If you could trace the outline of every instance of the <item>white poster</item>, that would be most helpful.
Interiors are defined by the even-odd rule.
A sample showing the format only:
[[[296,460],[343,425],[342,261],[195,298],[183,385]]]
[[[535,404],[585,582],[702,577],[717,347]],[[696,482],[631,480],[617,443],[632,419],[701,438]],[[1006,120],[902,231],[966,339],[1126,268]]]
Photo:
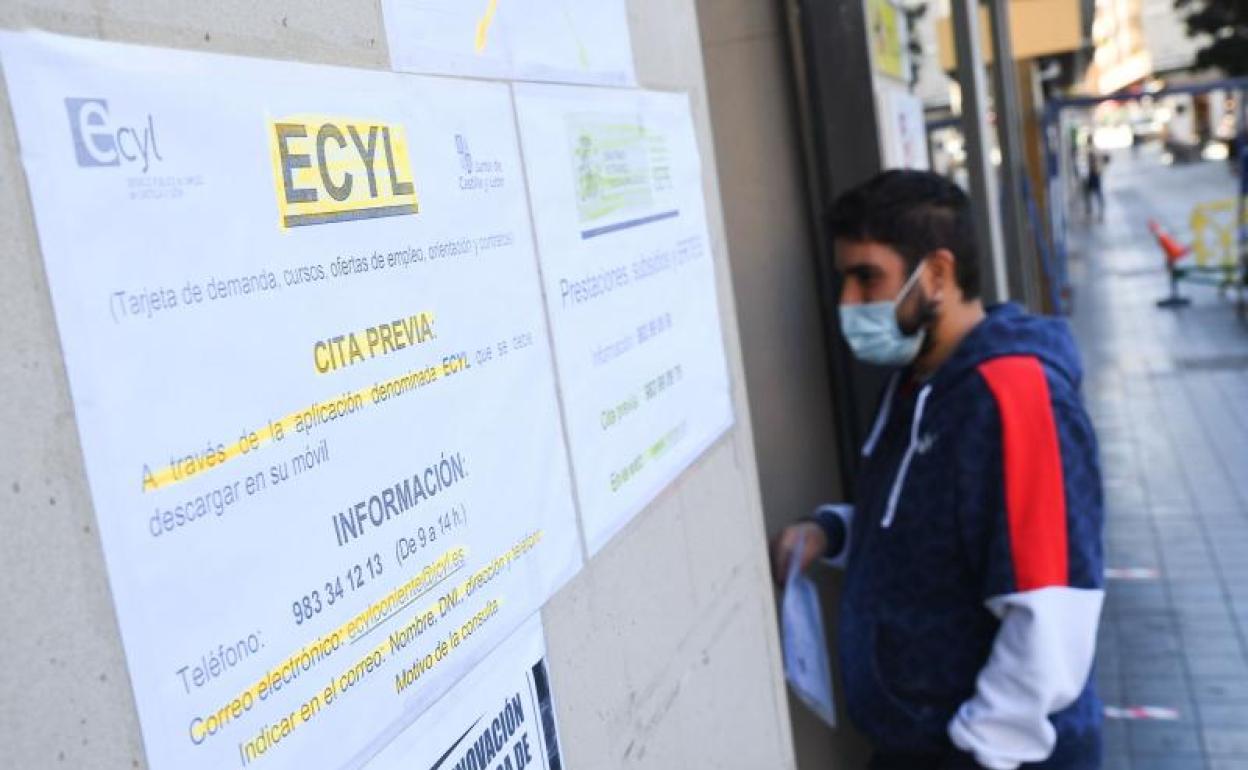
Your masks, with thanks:
[[[930,168],[925,116],[922,100],[904,88],[880,85],[877,89],[877,101],[881,117],[882,149],[885,168],[917,169],[926,170]]]
[[[579,567],[579,548],[508,87],[126,46],[43,35],[4,35],[0,47],[72,392],[81,442],[150,765],[156,769],[338,767],[386,730],[409,722],[538,607]]]
[[[616,85],[633,85],[635,79],[625,0],[381,0],[393,69],[411,72],[493,78]]]
[[[535,614],[437,703],[365,765],[366,770],[563,770],[540,616]]]
[[[597,550],[732,424],[733,412],[717,305],[714,265],[707,225],[699,157],[688,101],[684,94],[516,84],[515,93],[543,277],[585,535],[591,552]]]

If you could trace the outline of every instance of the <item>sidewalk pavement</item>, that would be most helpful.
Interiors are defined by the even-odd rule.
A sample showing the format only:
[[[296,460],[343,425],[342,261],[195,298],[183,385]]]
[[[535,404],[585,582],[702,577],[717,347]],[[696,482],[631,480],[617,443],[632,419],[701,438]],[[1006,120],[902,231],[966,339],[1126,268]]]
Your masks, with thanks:
[[[1106,770],[1248,770],[1248,326],[1237,320],[1233,303],[1211,287],[1183,287],[1193,304],[1182,310],[1160,310],[1154,303],[1169,291],[1160,251],[1145,227],[1154,216],[1183,239],[1192,204],[1232,196],[1235,182],[1222,162],[1166,167],[1149,151],[1136,158],[1123,151],[1106,168],[1106,221],[1072,229],[1070,273],[1075,294],[1072,321],[1086,364],[1085,397],[1099,434],[1106,496],[1106,562],[1111,574],[1098,649],[1098,681],[1105,704],[1125,710],[1106,720]]]

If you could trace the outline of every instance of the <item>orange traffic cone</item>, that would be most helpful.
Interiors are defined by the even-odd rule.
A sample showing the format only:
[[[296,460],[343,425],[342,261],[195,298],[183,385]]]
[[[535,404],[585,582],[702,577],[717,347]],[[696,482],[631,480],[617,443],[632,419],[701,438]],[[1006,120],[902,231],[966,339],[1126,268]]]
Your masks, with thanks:
[[[1190,304],[1190,299],[1179,295],[1178,285],[1183,272],[1177,266],[1178,261],[1188,254],[1191,248],[1180,244],[1162,229],[1156,221],[1149,219],[1148,227],[1161,247],[1165,255],[1167,269],[1170,281],[1170,295],[1156,303],[1161,308],[1181,308]]]
[[[1172,266],[1191,252],[1190,247],[1181,244],[1163,230],[1157,222],[1150,218],[1147,225],[1165,254],[1167,266]]]

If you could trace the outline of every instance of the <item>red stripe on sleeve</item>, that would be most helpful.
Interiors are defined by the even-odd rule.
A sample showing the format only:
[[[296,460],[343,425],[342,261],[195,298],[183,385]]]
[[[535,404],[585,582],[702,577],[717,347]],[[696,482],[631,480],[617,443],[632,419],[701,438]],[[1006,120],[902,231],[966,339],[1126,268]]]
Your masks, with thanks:
[[[1011,552],[1018,592],[1051,586],[1068,585],[1067,513],[1060,450],[1047,381],[1040,362],[1031,356],[1008,356],[985,362],[979,368],[997,402],[1002,429],[1004,483]]]

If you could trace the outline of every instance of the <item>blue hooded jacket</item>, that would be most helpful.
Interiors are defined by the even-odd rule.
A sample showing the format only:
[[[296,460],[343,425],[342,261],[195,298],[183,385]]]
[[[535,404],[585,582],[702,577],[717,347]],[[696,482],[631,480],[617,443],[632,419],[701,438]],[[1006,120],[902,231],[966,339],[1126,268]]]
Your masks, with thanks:
[[[1102,495],[1095,437],[1080,398],[1081,365],[1075,345],[1064,321],[1028,315],[1016,305],[994,306],[927,383],[911,383],[908,371],[894,377],[862,454],[840,617],[839,652],[849,715],[880,751],[935,754],[952,751],[947,727],[962,704],[975,695],[977,678],[989,659],[1002,620],[985,605],[990,599],[1049,588],[1103,589]],[[1024,767],[1099,768],[1101,708],[1090,675],[1077,699],[1048,718],[1058,737],[1049,760]],[[844,522],[823,514],[819,519],[829,537],[829,555],[841,550],[847,535]]]

